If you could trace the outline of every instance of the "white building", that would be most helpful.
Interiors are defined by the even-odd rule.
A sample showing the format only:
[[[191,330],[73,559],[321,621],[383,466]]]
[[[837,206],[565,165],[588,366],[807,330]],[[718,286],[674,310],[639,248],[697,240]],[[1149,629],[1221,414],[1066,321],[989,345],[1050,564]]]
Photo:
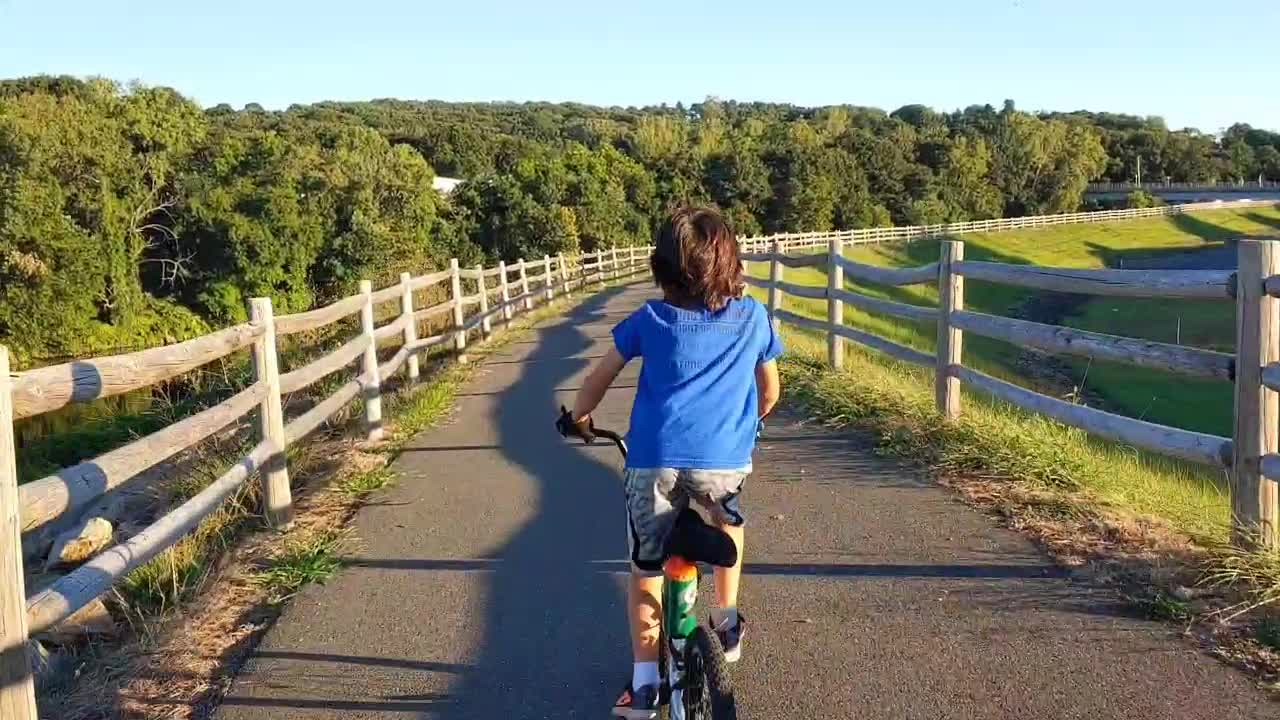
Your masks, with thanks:
[[[459,183],[464,182],[460,179],[450,178],[446,177],[436,176],[433,180],[433,188],[442,194],[446,195],[452,192]]]

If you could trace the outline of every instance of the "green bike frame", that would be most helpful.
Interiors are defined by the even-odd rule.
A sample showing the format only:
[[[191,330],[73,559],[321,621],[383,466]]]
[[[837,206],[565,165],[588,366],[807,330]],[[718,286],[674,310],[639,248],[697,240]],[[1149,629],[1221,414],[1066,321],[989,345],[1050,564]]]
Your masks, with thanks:
[[[699,624],[695,614],[699,576],[697,566],[679,557],[670,557],[664,564],[663,609],[664,617],[663,626],[668,638],[669,647],[667,654],[668,670],[667,677],[671,691],[671,701],[669,707],[669,717],[673,720],[684,720],[685,714],[683,702],[685,668],[684,663],[686,643]]]

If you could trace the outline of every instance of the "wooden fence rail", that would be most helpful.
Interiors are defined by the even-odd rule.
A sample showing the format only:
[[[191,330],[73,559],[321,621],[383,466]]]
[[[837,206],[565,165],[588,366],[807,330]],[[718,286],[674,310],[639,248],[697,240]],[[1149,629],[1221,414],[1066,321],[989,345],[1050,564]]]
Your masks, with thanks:
[[[38,719],[27,649],[30,636],[47,631],[108,590],[125,575],[174,545],[256,475],[262,484],[264,520],[283,532],[291,527],[293,510],[286,451],[358,399],[363,401],[366,436],[373,441],[380,437],[382,384],[403,370],[409,383],[419,378],[418,354],[434,347],[453,344],[461,360],[470,333],[489,337],[493,316],[505,320],[592,284],[647,271],[647,250],[611,248],[574,257],[557,256],[491,268],[460,268],[454,259],[447,270],[416,276],[404,273],[395,285],[376,290],[365,280],[359,293],[314,310],[275,317],[269,297],[250,301],[251,321],[177,344],[116,356],[82,360],[10,374],[7,349],[0,345],[0,507],[5,516],[0,532],[0,717],[16,720]],[[254,381],[227,399],[149,435],[41,479],[18,486],[12,427],[15,420],[155,385],[246,348],[252,348]],[[24,595],[23,564],[46,549],[54,536],[90,504],[151,467],[190,448],[255,412],[256,444],[250,452],[205,489],[130,538],[102,552],[30,597]],[[282,371],[276,344],[278,337],[326,328],[358,314],[359,332],[328,353],[292,370]],[[282,396],[305,389],[326,377],[357,365],[356,375],[301,415],[286,420]],[[434,287],[448,298],[427,307],[415,307],[415,293]],[[419,338],[421,323],[448,317],[446,330]],[[398,313],[378,327],[376,306],[397,301]],[[399,345],[393,355],[379,364],[379,345]],[[512,283],[518,282],[519,295],[509,294]]]
[[[1179,459],[1222,468],[1229,473],[1236,541],[1280,545],[1280,501],[1276,483],[1280,478],[1280,288],[1280,241],[1242,239],[1238,241],[1238,270],[1087,270],[965,261],[962,241],[941,241],[938,262],[915,268],[879,268],[851,261],[839,255],[845,236],[826,234],[827,252],[786,256],[787,239],[770,238],[771,252],[761,252],[759,240],[750,239],[745,260],[770,263],[769,280],[749,277],[748,284],[768,290],[768,310],[773,319],[827,335],[829,364],[838,367],[844,355],[834,344],[847,339],[904,361],[934,368],[936,404],[941,415],[954,420],[962,413],[960,387],[965,384],[1009,403],[1108,439]],[[1053,398],[989,376],[964,365],[962,350],[965,332],[1047,351],[1129,364],[1185,375],[1234,381],[1236,425],[1230,438],[1164,426]],[[1235,354],[1042,324],[970,311],[963,306],[966,279],[1062,292],[1130,297],[1233,299],[1237,306],[1237,342]],[[843,324],[843,305],[937,325],[936,353],[925,353]],[[844,288],[844,278],[892,286],[925,282],[939,283],[939,307],[923,307],[875,298]],[[799,315],[784,308],[785,296],[827,300],[826,320]],[[823,287],[783,281],[787,267],[825,267],[829,280]],[[790,249],[804,251],[807,242],[791,242]]]

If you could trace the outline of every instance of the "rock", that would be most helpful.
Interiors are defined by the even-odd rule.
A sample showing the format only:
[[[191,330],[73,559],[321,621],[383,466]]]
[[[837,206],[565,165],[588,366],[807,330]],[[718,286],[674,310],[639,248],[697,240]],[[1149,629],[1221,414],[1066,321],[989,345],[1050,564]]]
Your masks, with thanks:
[[[101,599],[95,599],[41,635],[54,645],[63,646],[74,644],[87,637],[102,638],[114,637],[119,633],[119,628]]]
[[[1171,594],[1177,599],[1183,601],[1190,601],[1202,597],[1205,593],[1199,590],[1185,586],[1180,585],[1173,588]]]
[[[113,528],[110,522],[100,517],[94,517],[83,521],[61,535],[56,539],[46,565],[46,569],[67,565],[78,565],[91,558],[110,544],[113,537]]]

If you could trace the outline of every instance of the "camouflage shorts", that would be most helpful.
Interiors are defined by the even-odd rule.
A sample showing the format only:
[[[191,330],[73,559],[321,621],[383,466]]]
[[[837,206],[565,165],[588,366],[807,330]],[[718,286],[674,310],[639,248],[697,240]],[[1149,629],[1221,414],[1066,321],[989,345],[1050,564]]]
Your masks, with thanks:
[[[634,566],[647,574],[660,575],[663,549],[681,511],[688,507],[690,498],[707,510],[714,521],[727,525],[742,526],[745,520],[738,504],[743,483],[752,471],[749,467],[733,470],[713,470],[658,468],[627,468],[624,477],[629,530],[628,536],[630,557]]]

